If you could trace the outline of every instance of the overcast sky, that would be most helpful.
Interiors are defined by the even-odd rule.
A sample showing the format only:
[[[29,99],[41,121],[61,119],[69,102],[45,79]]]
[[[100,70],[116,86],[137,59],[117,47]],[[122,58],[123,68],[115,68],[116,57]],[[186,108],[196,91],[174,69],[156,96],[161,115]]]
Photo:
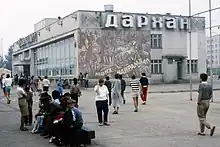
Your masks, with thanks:
[[[3,38],[3,45],[4,53],[7,53],[8,47],[15,42],[20,38],[26,36],[34,31],[34,24],[40,21],[41,19],[49,17],[50,18],[61,16],[62,17],[71,13],[77,10],[103,10],[105,4],[113,4],[115,11],[125,12],[156,13],[163,13],[161,14],[170,13],[175,14],[188,15],[188,0],[90,0],[30,0],[2,0],[0,6],[0,38]],[[192,0],[192,13],[195,13],[209,9],[208,8],[208,0]],[[213,12],[213,24],[220,24],[220,10]],[[212,0],[212,7],[220,7],[220,0]]]

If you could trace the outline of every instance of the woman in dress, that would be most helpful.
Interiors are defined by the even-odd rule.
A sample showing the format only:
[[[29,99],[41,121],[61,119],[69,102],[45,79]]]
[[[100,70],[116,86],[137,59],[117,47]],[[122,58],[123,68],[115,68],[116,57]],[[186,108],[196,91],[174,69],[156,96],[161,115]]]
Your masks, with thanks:
[[[122,101],[121,92],[121,81],[119,79],[119,74],[116,74],[115,77],[115,79],[112,84],[112,99],[114,111],[113,114],[118,114],[119,109],[121,101]]]

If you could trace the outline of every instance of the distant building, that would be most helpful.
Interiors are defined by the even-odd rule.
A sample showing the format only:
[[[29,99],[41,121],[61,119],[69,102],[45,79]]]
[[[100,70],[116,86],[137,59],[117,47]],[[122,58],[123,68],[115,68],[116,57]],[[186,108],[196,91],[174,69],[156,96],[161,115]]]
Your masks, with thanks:
[[[105,11],[77,11],[63,18],[53,19],[45,19],[41,22],[35,25],[35,32],[27,37],[21,39],[13,45],[14,49],[13,56],[13,74],[21,72],[27,75],[34,75],[43,76],[47,75],[50,79],[54,79],[61,75],[68,78],[76,77],[81,72],[83,73],[88,72],[91,79],[107,75],[113,76],[117,72],[123,74],[126,78],[135,73],[138,77],[142,72],[146,72],[153,82],[171,82],[177,80],[185,80],[189,79],[189,54],[188,31],[189,25],[187,16],[182,16],[167,14],[147,14],[131,13],[113,12],[113,6],[109,5],[105,7]],[[204,40],[206,39],[205,32],[205,18],[201,17],[192,18],[192,71],[194,80],[198,78],[199,73],[206,72],[206,44]]]
[[[220,75],[220,34],[212,36],[212,62],[213,74],[217,74]],[[211,50],[210,39],[211,38],[207,37],[207,64],[208,68],[210,68],[211,58]]]

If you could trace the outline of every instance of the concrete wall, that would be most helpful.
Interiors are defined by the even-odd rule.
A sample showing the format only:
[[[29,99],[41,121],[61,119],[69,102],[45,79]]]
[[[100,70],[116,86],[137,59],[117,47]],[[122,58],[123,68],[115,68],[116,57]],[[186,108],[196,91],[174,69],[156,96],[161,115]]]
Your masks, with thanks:
[[[58,20],[52,24],[50,26],[43,29],[39,31],[40,33],[39,37],[38,38],[38,42],[39,42],[43,41],[52,37],[54,37],[58,35],[63,34],[70,31],[77,29],[79,27],[78,22],[77,12],[75,13],[74,13],[70,15],[60,19],[61,20]],[[63,25],[60,25],[61,24]]]

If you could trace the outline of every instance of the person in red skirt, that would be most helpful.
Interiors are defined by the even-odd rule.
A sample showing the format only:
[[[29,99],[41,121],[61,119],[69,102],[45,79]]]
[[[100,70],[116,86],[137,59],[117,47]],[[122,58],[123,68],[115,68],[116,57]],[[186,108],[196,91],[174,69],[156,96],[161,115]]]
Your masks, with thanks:
[[[141,103],[144,105],[145,105],[147,100],[148,94],[148,86],[149,84],[148,79],[146,75],[146,73],[142,73],[142,77],[140,78],[141,90],[141,98],[143,102]]]

